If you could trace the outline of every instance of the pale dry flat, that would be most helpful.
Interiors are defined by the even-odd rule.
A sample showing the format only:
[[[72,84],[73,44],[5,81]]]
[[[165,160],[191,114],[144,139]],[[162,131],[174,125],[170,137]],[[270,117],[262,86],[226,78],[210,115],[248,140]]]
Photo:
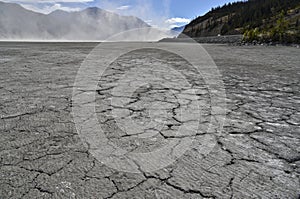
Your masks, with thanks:
[[[0,48],[0,198],[158,198],[298,198],[300,193],[299,177],[300,173],[300,59],[300,49],[291,47],[238,46],[216,45],[203,45],[218,66],[226,91],[226,119],[222,133],[209,132],[215,136],[216,144],[208,155],[202,157],[196,147],[189,150],[174,163],[158,171],[133,174],[119,171],[107,166],[90,154],[88,146],[78,135],[71,113],[73,105],[72,96],[73,86],[77,72],[83,60],[97,44],[93,43],[22,43],[2,42]],[[96,95],[98,117],[108,138],[118,146],[131,151],[145,152],[159,147],[171,139],[185,139],[187,136],[173,135],[179,126],[194,119],[181,121],[177,117],[178,103],[169,91],[182,92],[177,88],[163,88],[156,84],[138,89],[131,97],[131,106],[123,107],[136,122],[147,123],[150,116],[143,108],[147,103],[159,102],[171,116],[167,127],[142,132],[144,137],[124,133],[107,113],[114,108],[104,100],[110,97],[113,83],[127,70],[137,64],[151,67],[168,66],[186,74],[185,78],[197,88],[203,88],[197,95],[200,101],[209,104],[209,96],[202,78],[191,70],[187,71],[189,64],[184,60],[170,53],[147,49],[134,52],[118,59],[99,80],[99,88]],[[177,76],[164,75],[165,80],[176,81]],[[210,116],[209,107],[201,109],[204,116]],[[180,102],[187,105],[190,98],[186,94]],[[201,140],[205,132],[192,135],[197,140]],[[122,43],[115,43],[116,47],[122,48]],[[136,143],[136,139],[143,140]],[[205,119],[201,122],[207,123]]]

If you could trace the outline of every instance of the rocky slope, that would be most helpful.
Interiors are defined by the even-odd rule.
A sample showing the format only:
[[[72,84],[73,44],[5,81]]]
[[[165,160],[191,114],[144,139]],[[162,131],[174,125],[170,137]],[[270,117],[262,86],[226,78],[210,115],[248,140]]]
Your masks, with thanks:
[[[253,31],[256,29],[257,36],[262,35],[279,40],[280,34],[283,33],[289,34],[291,37],[296,38],[300,36],[300,28],[299,24],[300,18],[300,4],[299,0],[251,0],[247,1],[227,4],[221,7],[214,8],[205,15],[197,18],[187,25],[183,32],[186,35],[192,37],[201,37],[222,35],[243,34],[249,31]],[[283,31],[282,27],[283,21],[285,25],[285,29]],[[279,21],[283,12],[283,20]]]

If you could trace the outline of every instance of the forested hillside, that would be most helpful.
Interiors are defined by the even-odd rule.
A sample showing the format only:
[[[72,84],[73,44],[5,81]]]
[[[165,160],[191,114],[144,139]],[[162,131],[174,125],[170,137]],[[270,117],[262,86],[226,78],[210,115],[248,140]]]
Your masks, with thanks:
[[[275,42],[298,43],[300,42],[300,27],[299,23],[300,19],[300,0],[251,0],[227,4],[221,7],[214,8],[205,15],[195,19],[189,24],[188,24],[183,32],[183,34],[193,37],[216,36],[221,35],[244,34],[244,39],[247,41],[254,41],[254,40],[266,42]]]

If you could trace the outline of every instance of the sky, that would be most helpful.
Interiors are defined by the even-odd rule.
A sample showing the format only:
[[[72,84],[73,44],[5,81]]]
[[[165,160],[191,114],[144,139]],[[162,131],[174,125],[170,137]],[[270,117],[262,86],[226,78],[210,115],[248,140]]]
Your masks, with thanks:
[[[79,11],[89,7],[97,7],[123,15],[129,15],[139,17],[153,27],[166,28],[178,27],[189,23],[193,19],[204,14],[209,11],[212,7],[216,7],[230,2],[234,2],[237,0],[0,0],[1,1],[18,3],[27,9],[46,14],[58,9],[68,11]]]

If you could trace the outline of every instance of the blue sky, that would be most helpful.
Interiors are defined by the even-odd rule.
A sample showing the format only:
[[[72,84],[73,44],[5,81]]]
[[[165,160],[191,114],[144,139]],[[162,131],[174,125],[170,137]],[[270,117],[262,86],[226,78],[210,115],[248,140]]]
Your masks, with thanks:
[[[45,13],[49,13],[57,9],[68,11],[78,11],[88,7],[95,6],[124,15],[131,15],[139,17],[151,25],[155,27],[167,28],[184,25],[197,16],[203,15],[212,8],[230,2],[235,2],[232,0],[3,0],[7,2],[13,2],[21,4],[25,8],[39,12]]]

